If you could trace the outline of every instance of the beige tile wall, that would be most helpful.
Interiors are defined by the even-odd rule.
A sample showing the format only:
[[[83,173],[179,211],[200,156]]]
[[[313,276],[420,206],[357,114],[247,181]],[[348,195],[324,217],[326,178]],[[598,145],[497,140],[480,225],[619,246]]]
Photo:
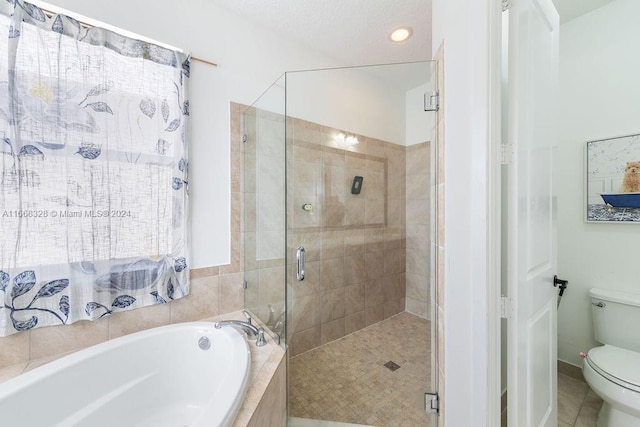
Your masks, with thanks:
[[[289,304],[290,314],[288,326],[291,355],[297,355],[403,311],[405,307],[406,263],[405,203],[406,199],[406,168],[405,147],[361,135],[356,135],[360,143],[354,146],[342,146],[335,138],[338,133],[351,134],[345,131],[298,119],[291,119],[288,128],[291,148],[288,154],[288,165],[293,171],[295,179],[290,181],[288,191],[294,202],[290,204],[288,234],[289,260],[295,259],[295,249],[300,245],[305,246],[307,256],[306,277],[302,282],[295,280],[295,265],[291,264],[288,269],[287,286],[291,289]],[[350,192],[353,176],[364,176],[361,194],[355,196]],[[301,206],[310,202],[314,207],[312,212],[304,211]]]
[[[424,167],[431,163],[430,154],[431,146],[430,142],[426,142],[407,147],[406,172],[406,232],[407,236],[406,245],[406,310],[423,318],[431,319],[430,294],[430,279],[431,275],[430,258],[432,244],[431,239],[431,180],[430,167]]]
[[[231,264],[191,270],[191,290],[188,296],[167,304],[150,306],[113,314],[96,321],[82,321],[69,325],[45,327],[23,332],[0,338],[0,369],[13,365],[25,363],[37,359],[46,358],[82,349],[118,337],[150,328],[167,324],[198,320],[232,312],[242,309],[244,305],[244,293],[242,287],[241,248],[240,227],[242,215],[240,163],[241,132],[239,116],[240,106],[231,104],[231,162],[232,166],[231,187]]]

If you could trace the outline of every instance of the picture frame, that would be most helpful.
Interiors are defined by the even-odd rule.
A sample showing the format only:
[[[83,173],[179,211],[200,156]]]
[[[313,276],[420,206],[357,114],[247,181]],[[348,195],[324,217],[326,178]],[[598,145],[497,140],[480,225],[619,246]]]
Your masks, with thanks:
[[[586,156],[585,222],[624,223],[640,223],[640,134],[629,135],[591,141],[586,142]]]

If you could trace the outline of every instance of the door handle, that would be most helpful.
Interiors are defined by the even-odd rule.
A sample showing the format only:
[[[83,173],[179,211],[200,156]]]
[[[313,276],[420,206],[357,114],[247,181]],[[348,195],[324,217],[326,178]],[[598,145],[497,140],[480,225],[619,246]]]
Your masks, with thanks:
[[[297,248],[296,256],[297,264],[297,280],[299,281],[303,281],[305,277],[305,260],[306,256],[305,253],[305,249],[302,245]]]

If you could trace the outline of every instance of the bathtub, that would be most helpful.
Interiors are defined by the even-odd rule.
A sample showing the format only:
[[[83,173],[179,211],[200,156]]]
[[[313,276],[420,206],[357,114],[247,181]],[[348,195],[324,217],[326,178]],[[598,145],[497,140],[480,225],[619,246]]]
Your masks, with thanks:
[[[15,427],[86,426],[124,427],[129,426],[170,427],[228,426],[232,424],[246,393],[251,359],[248,346],[243,335],[232,328],[215,329],[212,322],[195,322],[165,326],[121,337],[77,352],[40,367],[0,384],[0,425]]]

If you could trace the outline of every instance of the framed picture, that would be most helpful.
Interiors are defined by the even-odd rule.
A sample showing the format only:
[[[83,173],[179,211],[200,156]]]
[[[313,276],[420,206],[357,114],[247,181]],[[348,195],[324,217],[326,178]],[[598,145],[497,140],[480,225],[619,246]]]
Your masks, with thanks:
[[[586,222],[640,222],[640,134],[586,142]]]

